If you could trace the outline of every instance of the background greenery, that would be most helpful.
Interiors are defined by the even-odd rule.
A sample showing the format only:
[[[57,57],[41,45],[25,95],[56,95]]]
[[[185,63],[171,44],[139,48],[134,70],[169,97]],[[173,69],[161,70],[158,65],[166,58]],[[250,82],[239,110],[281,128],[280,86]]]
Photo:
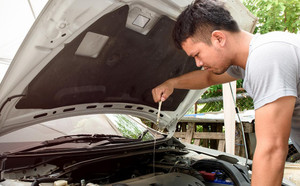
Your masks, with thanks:
[[[258,21],[255,29],[254,34],[258,33],[262,34],[273,31],[286,31],[294,33],[298,33],[300,29],[300,0],[243,0],[243,4],[248,8],[250,12],[258,18]],[[201,99],[203,99],[215,97],[222,96],[222,85],[216,85],[208,88],[208,90],[202,95]],[[219,101],[217,102],[206,103],[202,108],[197,111],[201,113],[212,111],[220,111],[223,107],[223,101]],[[237,100],[237,105],[240,110],[253,109],[253,100],[250,98],[243,98]],[[237,93],[241,93],[246,91],[241,90],[242,86],[242,80],[237,80]]]

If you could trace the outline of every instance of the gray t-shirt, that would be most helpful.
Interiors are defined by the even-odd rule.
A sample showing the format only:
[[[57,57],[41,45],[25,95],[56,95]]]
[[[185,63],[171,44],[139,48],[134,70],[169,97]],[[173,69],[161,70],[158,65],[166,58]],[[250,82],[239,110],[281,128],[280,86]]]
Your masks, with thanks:
[[[296,148],[300,151],[300,87],[299,83],[300,63],[300,37],[299,35],[283,32],[271,32],[271,33],[260,35],[255,35],[251,41],[249,50],[249,54],[245,70],[236,66],[232,66],[226,71],[233,77],[244,79],[243,86],[245,89],[253,99],[254,103],[254,108],[257,109],[282,97],[289,96],[294,96],[297,98],[292,120],[291,138]]]

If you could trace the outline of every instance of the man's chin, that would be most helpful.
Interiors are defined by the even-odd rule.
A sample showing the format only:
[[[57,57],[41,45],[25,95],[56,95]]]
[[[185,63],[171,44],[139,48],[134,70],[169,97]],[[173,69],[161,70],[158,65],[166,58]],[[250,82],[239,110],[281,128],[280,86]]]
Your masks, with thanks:
[[[226,72],[228,68],[224,68],[224,69],[219,70],[221,69],[214,69],[216,70],[211,69],[207,69],[209,70],[215,74],[217,75],[221,75],[225,73]]]
[[[213,73],[217,75],[221,75],[225,73],[227,71],[215,71],[211,70],[212,72]]]

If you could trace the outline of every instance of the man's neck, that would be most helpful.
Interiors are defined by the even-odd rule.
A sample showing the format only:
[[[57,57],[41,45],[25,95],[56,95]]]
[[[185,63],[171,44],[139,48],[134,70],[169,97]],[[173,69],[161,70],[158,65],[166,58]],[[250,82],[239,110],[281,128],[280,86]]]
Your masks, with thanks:
[[[231,45],[233,53],[234,54],[233,57],[232,61],[233,65],[239,66],[240,67],[244,69],[246,68],[247,59],[248,59],[250,43],[252,38],[253,38],[253,34],[250,33],[242,30],[241,32],[234,34],[232,34],[232,43]]]

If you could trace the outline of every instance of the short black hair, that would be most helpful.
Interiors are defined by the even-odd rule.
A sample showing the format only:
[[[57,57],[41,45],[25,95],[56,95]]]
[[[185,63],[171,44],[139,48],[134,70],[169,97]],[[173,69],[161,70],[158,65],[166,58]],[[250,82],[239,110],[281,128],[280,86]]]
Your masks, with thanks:
[[[211,43],[210,39],[211,37],[211,33],[216,30],[224,30],[232,32],[239,32],[240,30],[238,25],[231,15],[229,11],[225,9],[224,4],[216,0],[195,0],[195,2],[188,6],[178,17],[173,30],[173,39],[176,45],[179,49],[183,49],[181,45],[186,39],[190,37],[197,36],[196,40],[202,41],[210,45]]]

